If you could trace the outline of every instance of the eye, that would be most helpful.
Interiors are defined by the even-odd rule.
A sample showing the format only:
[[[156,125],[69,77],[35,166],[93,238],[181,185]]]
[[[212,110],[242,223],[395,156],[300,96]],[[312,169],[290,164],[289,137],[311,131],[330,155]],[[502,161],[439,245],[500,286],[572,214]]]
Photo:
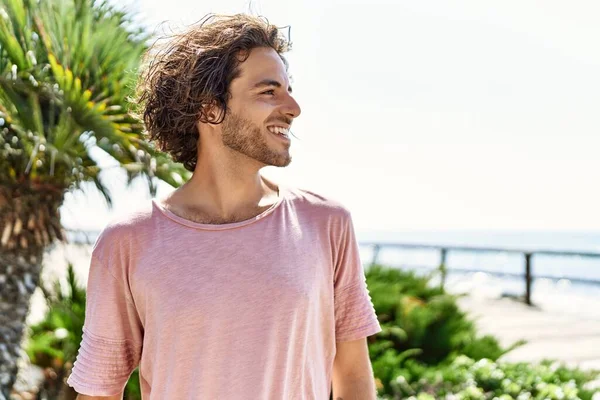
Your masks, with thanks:
[[[262,94],[274,95],[275,94],[275,90],[273,89],[269,90],[268,90],[261,93]]]

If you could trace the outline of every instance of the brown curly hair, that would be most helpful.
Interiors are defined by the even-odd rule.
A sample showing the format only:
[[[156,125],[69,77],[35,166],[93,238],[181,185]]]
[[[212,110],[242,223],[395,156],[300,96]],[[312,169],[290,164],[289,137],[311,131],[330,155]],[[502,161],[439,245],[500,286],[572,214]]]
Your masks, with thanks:
[[[197,149],[199,136],[197,121],[221,123],[225,117],[230,96],[229,90],[232,80],[239,76],[239,65],[249,57],[250,50],[259,47],[271,47],[278,53],[287,70],[288,64],[282,54],[291,49],[291,42],[280,33],[280,28],[270,24],[266,19],[243,14],[229,16],[210,14],[183,32],[162,38],[168,40],[159,47],[157,42],[147,51],[137,86],[135,99],[138,109],[138,116],[143,119],[149,140],[156,143],[158,150],[168,153],[176,162],[181,162],[187,170],[194,172],[197,162]],[[206,114],[208,107],[215,105],[222,111],[217,120],[209,120]]]

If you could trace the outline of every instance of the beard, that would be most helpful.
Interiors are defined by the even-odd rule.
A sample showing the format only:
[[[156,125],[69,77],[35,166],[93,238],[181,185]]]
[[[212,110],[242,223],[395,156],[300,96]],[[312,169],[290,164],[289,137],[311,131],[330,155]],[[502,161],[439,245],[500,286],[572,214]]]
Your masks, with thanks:
[[[270,147],[264,134],[258,125],[236,114],[229,112],[222,123],[222,140],[224,145],[261,163],[270,166],[283,167],[288,166],[291,162],[291,157],[289,153],[289,147],[284,150],[276,151]]]

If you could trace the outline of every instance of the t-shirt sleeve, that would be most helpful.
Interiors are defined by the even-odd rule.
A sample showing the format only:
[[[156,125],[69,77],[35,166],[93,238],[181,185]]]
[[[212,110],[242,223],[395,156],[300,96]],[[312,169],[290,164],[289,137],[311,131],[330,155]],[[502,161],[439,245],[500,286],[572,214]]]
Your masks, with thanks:
[[[334,301],[336,333],[336,341],[339,342],[356,340],[376,334],[381,330],[367,286],[365,273],[360,259],[358,243],[356,239],[352,219],[348,213],[342,225],[342,230],[340,236],[337,240],[339,244],[336,257],[334,279]]]
[[[108,396],[121,394],[132,372],[139,364],[142,344],[143,328],[127,285],[115,277],[103,262],[92,253],[86,295],[86,309],[82,341],[67,384],[75,389],[77,393],[93,396]]]

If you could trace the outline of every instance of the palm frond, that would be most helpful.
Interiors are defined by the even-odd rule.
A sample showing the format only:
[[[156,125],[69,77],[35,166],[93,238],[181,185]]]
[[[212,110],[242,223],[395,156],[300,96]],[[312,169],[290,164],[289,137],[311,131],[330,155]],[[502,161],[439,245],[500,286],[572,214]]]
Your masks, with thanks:
[[[176,187],[190,178],[191,173],[144,140],[142,123],[131,115],[128,100],[133,91],[133,84],[142,53],[146,50],[148,35],[141,29],[135,28],[129,15],[115,8],[105,1],[87,0],[4,0],[0,8],[0,115],[2,126],[5,159],[0,162],[0,182],[16,183],[32,180],[49,183],[59,188],[77,188],[84,181],[91,181],[111,206],[111,194],[98,177],[100,170],[95,159],[91,155],[91,149],[96,146],[119,163],[126,171],[128,184],[138,177],[146,178],[151,194],[156,192],[156,178]]]

